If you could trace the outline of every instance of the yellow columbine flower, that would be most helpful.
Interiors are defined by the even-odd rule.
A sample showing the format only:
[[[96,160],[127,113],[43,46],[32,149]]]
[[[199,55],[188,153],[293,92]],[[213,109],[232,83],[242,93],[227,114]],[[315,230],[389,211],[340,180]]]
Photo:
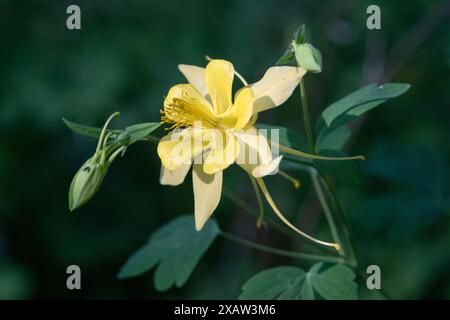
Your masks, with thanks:
[[[190,83],[176,85],[170,89],[165,99],[162,121],[171,124],[173,131],[161,139],[157,150],[162,162],[160,182],[165,185],[181,185],[192,164],[196,230],[200,230],[217,207],[220,200],[222,188],[222,171],[235,162],[255,178],[277,173],[282,156],[273,158],[267,139],[252,126],[259,112],[279,106],[289,98],[306,71],[302,68],[283,66],[270,67],[261,80],[249,86],[235,71],[232,63],[224,60],[211,60],[205,68],[187,65],[179,65],[179,69]],[[235,73],[246,85],[236,92],[233,103],[232,96],[232,84]],[[239,157],[247,158],[248,154],[245,150],[256,150],[256,158],[254,162],[239,161]]]

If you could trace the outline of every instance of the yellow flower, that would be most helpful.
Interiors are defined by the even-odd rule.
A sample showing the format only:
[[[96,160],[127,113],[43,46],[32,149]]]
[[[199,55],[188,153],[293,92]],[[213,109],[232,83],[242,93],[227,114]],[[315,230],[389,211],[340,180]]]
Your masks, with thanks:
[[[289,98],[306,71],[302,68],[283,66],[272,67],[268,69],[261,80],[249,85],[236,73],[232,64],[224,60],[211,60],[205,68],[187,65],[179,65],[179,69],[190,83],[176,85],[169,90],[164,102],[162,121],[171,124],[174,130],[162,138],[158,146],[158,154],[162,162],[160,182],[165,185],[178,185],[182,183],[191,166],[195,204],[195,222],[197,231],[201,229],[219,204],[222,188],[222,171],[235,162],[255,178],[277,173],[281,157],[273,157],[267,138],[252,127],[258,113],[279,106]],[[232,95],[232,85],[235,74],[244,82],[245,86],[237,91],[233,102]],[[255,156],[254,161],[247,161],[252,152]]]

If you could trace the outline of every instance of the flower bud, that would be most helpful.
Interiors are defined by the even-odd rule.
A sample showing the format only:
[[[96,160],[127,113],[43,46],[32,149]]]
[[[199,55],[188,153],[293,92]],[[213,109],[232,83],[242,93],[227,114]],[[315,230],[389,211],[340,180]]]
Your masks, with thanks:
[[[302,67],[306,70],[310,72],[317,73],[321,72],[322,68],[322,59],[320,51],[311,45],[312,44],[304,43],[302,44],[294,45],[295,57],[298,65]]]
[[[101,164],[97,162],[95,155],[94,157],[86,161],[83,165],[75,175],[71,183],[69,194],[69,209],[73,211],[81,206],[91,199],[95,194],[98,190],[107,172],[109,166],[108,163]]]

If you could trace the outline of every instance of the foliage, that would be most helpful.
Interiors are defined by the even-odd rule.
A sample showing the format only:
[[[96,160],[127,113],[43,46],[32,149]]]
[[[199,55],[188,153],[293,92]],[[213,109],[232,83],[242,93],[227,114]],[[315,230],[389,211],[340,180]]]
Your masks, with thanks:
[[[315,300],[317,292],[322,298],[332,300],[339,299],[352,300],[357,298],[357,286],[354,280],[356,275],[350,268],[343,265],[335,265],[321,272],[318,271],[322,268],[323,263],[317,263],[307,272],[298,267],[284,266],[263,271],[255,275],[244,284],[242,288],[243,292],[238,299],[259,299],[302,300]]]

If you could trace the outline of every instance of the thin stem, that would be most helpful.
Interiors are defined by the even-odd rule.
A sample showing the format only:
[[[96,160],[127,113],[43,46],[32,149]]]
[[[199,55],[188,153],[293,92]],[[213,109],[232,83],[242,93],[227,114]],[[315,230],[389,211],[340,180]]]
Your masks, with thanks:
[[[248,213],[253,216],[259,218],[259,212],[236,194],[225,187],[223,187],[222,191],[224,196],[225,196],[235,203],[235,204],[243,209]],[[276,230],[290,237],[292,236],[292,232],[283,225],[278,222],[267,216],[266,215],[265,221],[272,227]],[[328,247],[318,246],[313,246],[309,243],[304,243],[314,248],[327,254],[333,255],[335,253],[334,249],[332,252]]]
[[[288,180],[292,183],[295,189],[299,189],[301,185],[300,180],[297,179],[293,177],[285,172],[281,170],[278,170],[278,174]]]
[[[278,208],[270,195],[264,182],[262,178],[257,178],[258,184],[267,201],[270,205],[277,216],[283,222],[289,227],[300,235],[314,243],[321,245],[335,248],[338,252],[340,249],[339,244],[335,243],[326,242],[315,238],[306,233],[299,229],[286,219],[285,217]]]
[[[257,199],[259,210],[259,216],[256,224],[257,228],[259,228],[263,225],[262,224],[264,217],[264,207],[261,196],[260,191],[257,185],[257,183],[254,177],[249,174],[250,175],[248,175],[255,193]]]
[[[280,151],[284,153],[302,158],[310,159],[325,160],[343,161],[348,160],[365,160],[365,157],[361,155],[357,156],[345,157],[330,157],[312,154],[311,154],[294,149],[291,148],[284,145],[279,144],[271,140],[271,144],[279,148]]]
[[[150,135],[147,136],[139,140],[142,141],[146,141],[154,143],[159,143],[160,141],[160,139],[154,136]]]
[[[319,172],[324,183],[327,189],[328,193],[334,204],[340,221],[343,232],[348,243],[348,247],[350,252],[351,264],[356,267],[360,265],[360,262],[355,249],[355,244],[352,235],[347,217],[344,212],[341,205],[339,200],[331,184],[325,176]]]
[[[314,144],[314,139],[313,134],[310,123],[310,119],[308,105],[305,88],[304,81],[305,80],[301,79],[299,84],[301,99],[302,108],[304,123],[309,149],[310,153],[315,153]]]
[[[116,116],[120,115],[120,112],[115,112],[109,117],[105,123],[101,132],[96,150],[96,152],[99,152],[103,144],[103,141],[107,127],[112,119]]]
[[[252,242],[223,231],[222,230],[219,234],[225,238],[241,244],[247,246],[251,248],[270,253],[301,260],[307,260],[328,262],[335,263],[346,263],[345,259],[339,257],[316,255],[303,253],[292,251],[284,250],[267,246]]]
[[[341,255],[345,256],[345,251],[343,247],[342,248],[342,243],[340,239],[339,234],[330,209],[327,202],[320,183],[318,176],[317,170],[310,168],[309,172],[310,172],[311,179],[315,190],[324,212],[330,228],[331,233],[334,240],[336,242],[340,245],[342,249],[340,252]]]
[[[238,195],[224,187],[223,187],[222,191],[224,195],[232,201],[238,206],[245,210],[248,213],[253,216],[257,218],[259,218],[260,214],[256,209],[251,206],[245,201],[238,196]],[[266,220],[270,226],[284,234],[289,235],[290,237],[291,233],[287,229],[273,220],[271,219],[266,219]]]

